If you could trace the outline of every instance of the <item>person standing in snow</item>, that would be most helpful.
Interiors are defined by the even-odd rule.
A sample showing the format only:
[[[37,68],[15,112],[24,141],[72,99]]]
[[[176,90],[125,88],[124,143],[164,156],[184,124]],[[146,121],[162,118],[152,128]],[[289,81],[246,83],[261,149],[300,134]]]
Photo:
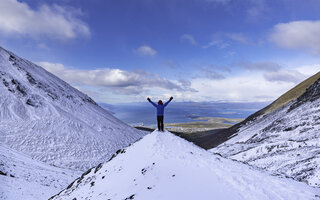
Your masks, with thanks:
[[[153,102],[152,102],[150,98],[147,98],[147,99],[153,106],[157,108],[157,118],[158,126],[158,130],[163,132],[164,130],[163,120],[164,118],[164,108],[172,101],[173,97],[169,97],[171,98],[164,104],[163,104],[162,100],[160,100],[158,101],[158,105]]]

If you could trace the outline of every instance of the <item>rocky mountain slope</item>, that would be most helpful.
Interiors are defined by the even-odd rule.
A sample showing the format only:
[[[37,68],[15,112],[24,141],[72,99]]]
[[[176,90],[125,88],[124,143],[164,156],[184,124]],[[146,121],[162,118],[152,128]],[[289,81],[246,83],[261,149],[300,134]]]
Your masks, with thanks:
[[[54,167],[49,165],[33,159],[18,152],[6,147],[0,146],[0,200],[19,200],[23,199],[30,200],[36,200],[47,199],[64,188],[75,178],[81,174],[79,171],[75,171]]]
[[[22,59],[10,52],[0,47],[0,132],[0,146],[6,146],[29,155],[33,158],[43,161],[52,165],[74,169],[85,170],[102,162],[108,159],[117,149],[125,147],[142,137],[145,133],[130,127],[114,117],[95,103],[92,99],[42,68],[24,59]]]
[[[187,141],[168,132],[159,132],[155,131],[127,148],[118,151],[114,158],[107,162],[89,170],[73,182],[67,188],[51,198],[49,200],[79,200],[83,199],[100,200],[104,200],[108,199],[113,200],[133,199],[142,200],[148,199],[157,200],[169,200],[182,199],[186,200],[203,199],[214,199],[261,200],[294,199],[299,200],[316,199],[320,194],[320,189],[313,188],[305,184],[288,179],[275,177],[243,164],[213,154]]]
[[[320,187],[320,98],[320,78],[314,81],[300,96],[278,108],[252,118],[239,126],[238,124],[236,130],[233,126],[230,139],[217,147],[212,149],[213,152],[219,153],[223,156],[247,163],[254,166],[267,170],[274,174],[289,177],[299,181],[305,182],[312,186]],[[313,78],[318,77],[319,73],[312,77]],[[294,90],[289,91],[294,93]]]
[[[307,88],[314,84],[316,80],[320,79],[320,72],[318,72],[318,73],[307,79],[296,86],[281,96],[269,105],[253,114],[247,118],[243,121],[227,129],[225,129],[213,135],[209,135],[209,136],[205,138],[205,141],[201,142],[200,146],[206,149],[210,149],[215,147],[226,141],[231,137],[232,137],[238,132],[240,128],[246,124],[250,123],[254,121],[258,118],[282,107],[295,100],[305,92]]]

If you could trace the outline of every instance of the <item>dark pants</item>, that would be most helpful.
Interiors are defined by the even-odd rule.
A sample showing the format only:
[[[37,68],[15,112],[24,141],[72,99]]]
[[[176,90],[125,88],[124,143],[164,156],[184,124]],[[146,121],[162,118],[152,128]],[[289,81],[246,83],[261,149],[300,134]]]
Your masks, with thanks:
[[[162,116],[157,116],[158,128],[159,131],[164,131],[164,126],[163,121],[164,117]]]

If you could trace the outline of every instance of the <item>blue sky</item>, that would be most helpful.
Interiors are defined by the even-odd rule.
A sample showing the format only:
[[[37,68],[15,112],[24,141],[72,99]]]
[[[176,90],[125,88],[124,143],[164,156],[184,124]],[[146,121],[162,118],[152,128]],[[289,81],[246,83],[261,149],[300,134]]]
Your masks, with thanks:
[[[319,71],[320,67],[320,2],[316,0],[165,0],[49,0],[45,1],[33,0],[18,1],[14,0],[0,0],[0,45],[31,61],[35,62],[92,97],[98,102],[113,103],[144,101],[147,96],[157,99],[168,98],[173,95],[177,101],[226,101],[230,102],[259,101],[271,101],[301,81]]]

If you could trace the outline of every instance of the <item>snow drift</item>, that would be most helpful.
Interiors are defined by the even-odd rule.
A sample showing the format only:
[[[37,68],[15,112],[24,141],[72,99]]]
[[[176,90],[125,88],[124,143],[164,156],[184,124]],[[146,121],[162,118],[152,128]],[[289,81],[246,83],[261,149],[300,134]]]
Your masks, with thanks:
[[[89,97],[40,67],[24,59],[18,57],[12,53],[0,47],[0,122],[0,145],[6,146],[29,155],[36,159],[57,166],[85,170],[109,158],[117,149],[125,147],[143,136],[145,134],[125,124],[111,115],[99,106]]]
[[[134,199],[143,200],[149,199],[156,200],[171,200],[182,199],[186,200],[203,199],[245,199],[260,200],[269,199],[275,200],[280,199],[301,200],[314,199],[320,194],[320,190],[309,186],[306,184],[287,179],[275,177],[243,164],[223,158],[198,147],[191,143],[168,132],[154,132],[146,136],[126,149],[119,150],[115,156],[109,161],[89,170],[73,182],[67,188],[51,198],[49,200],[78,200],[82,199],[101,200],[109,199],[112,200]]]

